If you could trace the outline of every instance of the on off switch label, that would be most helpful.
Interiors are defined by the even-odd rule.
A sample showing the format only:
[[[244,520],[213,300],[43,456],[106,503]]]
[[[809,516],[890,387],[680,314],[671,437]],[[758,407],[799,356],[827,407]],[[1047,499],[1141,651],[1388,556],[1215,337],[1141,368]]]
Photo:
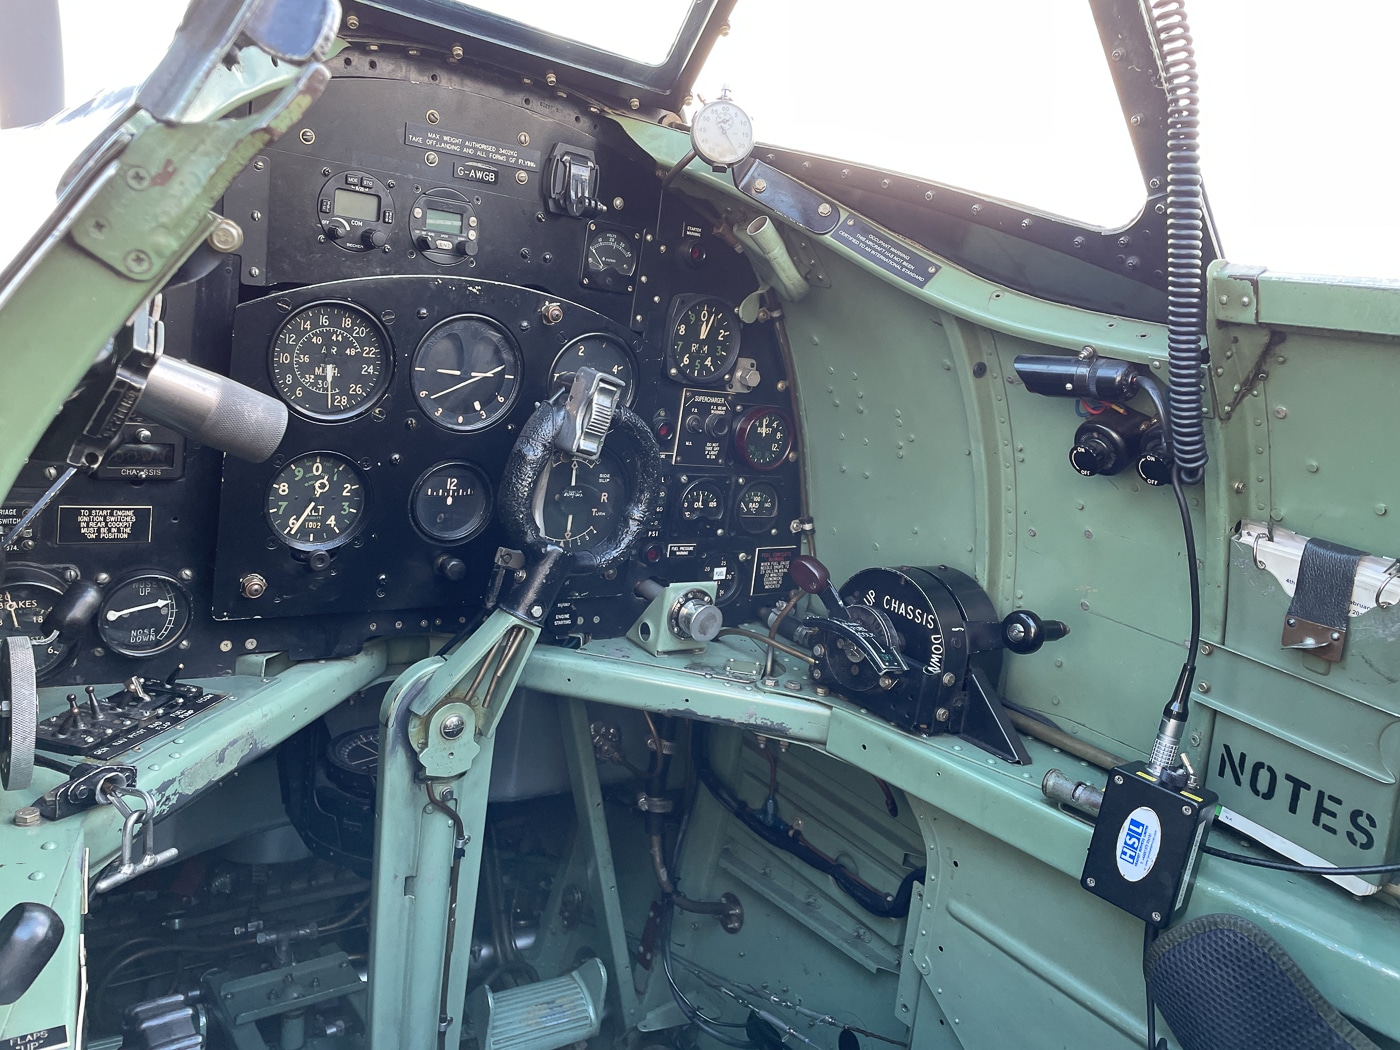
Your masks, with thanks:
[[[152,538],[153,509],[149,506],[59,506],[57,543],[130,542],[149,543]]]

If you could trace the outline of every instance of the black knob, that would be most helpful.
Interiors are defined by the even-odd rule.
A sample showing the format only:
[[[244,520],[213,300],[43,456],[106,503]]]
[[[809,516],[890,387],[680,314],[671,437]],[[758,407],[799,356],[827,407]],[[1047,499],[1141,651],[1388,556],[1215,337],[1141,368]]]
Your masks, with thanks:
[[[712,413],[704,420],[704,430],[707,435],[715,437],[722,437],[729,433],[730,427],[730,421],[727,413]]]
[[[373,227],[367,227],[360,233],[360,241],[365,247],[372,248],[382,247],[387,242],[387,234],[381,229]]]
[[[1139,475],[1147,484],[1154,486],[1170,484],[1173,462],[1166,448],[1161,428],[1157,426],[1145,435],[1142,444],[1143,452],[1137,463],[1136,468]]]
[[[1035,613],[1028,610],[1019,610],[1008,615],[1002,622],[1003,641],[1008,649],[1022,655],[1036,652],[1044,643],[1061,639],[1069,633],[1070,629],[1067,624],[1056,620],[1044,620]]]
[[[350,228],[349,223],[345,220],[337,217],[331,219],[326,222],[324,227],[326,236],[332,240],[339,240],[350,232]]]
[[[434,571],[449,581],[458,582],[465,578],[467,571],[466,563],[458,558],[445,554],[440,554],[434,562]]]
[[[91,581],[79,581],[72,584],[56,601],[44,618],[42,625],[45,631],[51,633],[57,631],[64,641],[71,641],[94,617],[102,601],[102,591]]]
[[[1114,469],[1116,458],[1115,451],[1110,443],[1097,436],[1093,436],[1071,448],[1069,458],[1072,465],[1081,475],[1090,476],[1115,473],[1121,469],[1121,465]]]
[[[690,433],[701,433],[705,428],[705,422],[701,420],[698,415],[692,414],[686,417],[683,423],[685,430]]]

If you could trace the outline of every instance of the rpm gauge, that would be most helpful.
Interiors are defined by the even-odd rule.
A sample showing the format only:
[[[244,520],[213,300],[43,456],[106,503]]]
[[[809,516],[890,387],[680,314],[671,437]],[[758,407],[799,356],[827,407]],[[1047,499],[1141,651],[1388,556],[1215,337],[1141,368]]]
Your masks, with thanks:
[[[536,489],[535,518],[544,538],[567,550],[588,549],[609,535],[624,509],[629,495],[621,462],[605,448],[594,465],[561,453],[552,459]]]
[[[622,382],[624,386],[624,403],[629,406],[633,403],[635,367],[631,352],[622,341],[613,336],[602,333],[591,333],[579,337],[568,343],[556,358],[551,369],[551,382],[571,383],[575,373],[582,367],[591,367]]]
[[[671,333],[668,357],[669,374],[678,380],[704,385],[717,385],[736,360],[740,345],[740,329],[739,320],[733,308],[721,300],[713,297],[679,296],[672,310]]]
[[[451,431],[474,432],[488,428],[510,411],[519,393],[522,370],[520,353],[504,330],[485,317],[463,316],[447,320],[428,333],[417,349],[412,362],[414,394],[421,408],[433,422]]]
[[[341,455],[328,452],[311,452],[292,458],[274,477],[267,490],[266,516],[277,537],[288,546],[305,551],[327,550],[344,544],[358,531],[366,504],[365,482],[357,468]]]
[[[147,657],[163,652],[176,644],[190,622],[192,606],[188,593],[175,579],[158,573],[148,573],[128,579],[109,590],[98,613],[98,632],[107,648],[122,655],[133,657]]]
[[[321,421],[338,421],[354,417],[371,406],[387,390],[392,376],[387,338],[377,322],[362,309],[344,302],[319,302],[301,308],[287,318],[277,330],[269,350],[269,370],[274,388],[291,407],[304,416]]]

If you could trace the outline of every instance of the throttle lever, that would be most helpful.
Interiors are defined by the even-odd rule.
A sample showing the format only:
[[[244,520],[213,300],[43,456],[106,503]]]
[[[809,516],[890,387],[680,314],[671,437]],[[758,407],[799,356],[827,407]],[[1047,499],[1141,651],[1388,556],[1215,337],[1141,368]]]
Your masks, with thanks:
[[[791,560],[789,566],[789,575],[795,585],[806,593],[815,595],[821,599],[829,614],[834,620],[851,621],[850,614],[831,580],[830,572],[825,565],[811,555],[796,555]]]

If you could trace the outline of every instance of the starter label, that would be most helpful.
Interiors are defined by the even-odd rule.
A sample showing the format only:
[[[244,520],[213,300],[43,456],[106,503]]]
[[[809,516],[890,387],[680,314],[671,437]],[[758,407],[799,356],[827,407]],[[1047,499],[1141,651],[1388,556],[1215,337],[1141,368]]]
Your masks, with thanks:
[[[1149,874],[1155,864],[1160,846],[1161,834],[1160,819],[1151,808],[1143,806],[1133,810],[1120,828],[1116,845],[1116,862],[1119,873],[1128,882],[1139,882]]]
[[[58,511],[58,523],[57,542],[62,544],[100,542],[150,542],[152,537],[153,508],[149,506],[59,506]]]

